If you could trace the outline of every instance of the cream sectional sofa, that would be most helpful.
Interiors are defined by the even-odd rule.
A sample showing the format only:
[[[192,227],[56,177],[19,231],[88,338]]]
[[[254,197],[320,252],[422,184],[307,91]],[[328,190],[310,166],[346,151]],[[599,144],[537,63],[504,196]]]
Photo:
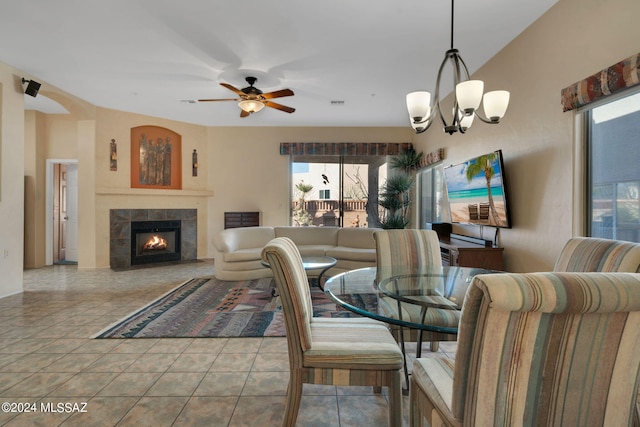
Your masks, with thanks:
[[[221,280],[245,280],[272,277],[272,271],[261,263],[261,252],[264,246],[275,237],[290,237],[298,248],[302,256],[309,255],[323,255],[336,258],[337,265],[325,273],[325,278],[349,270],[376,265],[376,252],[373,234],[376,229],[370,228],[308,227],[260,227],[233,228],[224,230],[214,237],[214,244],[220,255],[215,259],[214,275]],[[316,276],[320,272],[309,271],[309,276]]]

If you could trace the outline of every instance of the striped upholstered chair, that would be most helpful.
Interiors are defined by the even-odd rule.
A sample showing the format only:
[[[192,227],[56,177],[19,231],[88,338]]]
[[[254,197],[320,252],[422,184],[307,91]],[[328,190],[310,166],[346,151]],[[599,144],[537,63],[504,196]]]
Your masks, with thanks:
[[[374,320],[363,318],[314,318],[308,281],[298,249],[290,239],[282,237],[270,241],[263,250],[262,256],[269,264],[274,274],[274,279],[281,299],[287,337],[290,372],[283,426],[295,426],[301,398],[303,383],[342,385],[372,386],[377,389],[388,386],[389,406],[389,426],[402,426],[402,408],[401,373],[403,358],[400,349],[385,325]]]
[[[439,271],[442,266],[441,255],[437,233],[432,230],[401,229],[397,230],[380,230],[375,232],[377,268],[376,273],[376,279],[378,283],[387,278],[408,273],[425,274],[431,271]],[[379,301],[379,307],[388,317],[412,320],[418,323],[422,321],[421,306],[413,304],[398,304],[398,300],[382,297]],[[460,317],[460,311],[434,308],[429,308],[425,314],[424,322],[433,325],[451,327],[457,327]],[[404,349],[404,341],[417,342],[419,337],[419,332],[414,329],[402,328],[396,325],[391,325],[392,334]],[[456,341],[456,335],[424,331],[422,340],[430,342],[431,351],[437,351],[439,341]],[[417,354],[419,358],[421,349],[419,345]]]
[[[455,364],[441,358],[418,359],[414,364],[410,388],[410,420],[412,426],[422,425],[425,418],[431,426],[625,426],[631,423],[636,399],[635,394],[640,378],[640,275],[629,273],[582,273],[549,272],[545,273],[479,275],[475,277],[464,299]]]
[[[565,245],[555,264],[554,271],[573,272],[640,272],[640,244],[631,242],[596,238],[582,237],[577,237],[569,240]]]
[[[587,237],[578,237],[571,239],[566,243],[557,261],[553,271],[594,272],[640,272],[640,244],[631,242]],[[640,390],[639,388],[636,412],[633,427],[640,427]]]

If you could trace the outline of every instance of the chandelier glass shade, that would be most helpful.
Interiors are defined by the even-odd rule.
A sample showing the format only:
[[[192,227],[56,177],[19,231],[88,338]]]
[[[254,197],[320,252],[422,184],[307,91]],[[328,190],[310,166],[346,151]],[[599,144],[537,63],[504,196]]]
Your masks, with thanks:
[[[243,110],[248,113],[253,113],[257,112],[261,110],[265,107],[264,103],[258,100],[243,100],[238,103],[239,107]]]
[[[505,114],[508,106],[510,95],[508,91],[501,90],[484,93],[484,82],[480,80],[470,80],[468,69],[458,50],[453,48],[454,20],[454,0],[451,0],[451,48],[445,52],[445,57],[438,71],[435,90],[432,103],[431,93],[424,91],[418,91],[407,94],[406,101],[412,127],[418,133],[426,132],[439,115],[445,132],[451,134],[458,132],[465,133],[476,117],[483,122],[491,124],[498,124]],[[443,69],[447,63],[451,63],[453,70],[454,102],[450,123],[445,119],[440,103],[440,86]],[[479,113],[480,104],[483,105],[485,116]]]

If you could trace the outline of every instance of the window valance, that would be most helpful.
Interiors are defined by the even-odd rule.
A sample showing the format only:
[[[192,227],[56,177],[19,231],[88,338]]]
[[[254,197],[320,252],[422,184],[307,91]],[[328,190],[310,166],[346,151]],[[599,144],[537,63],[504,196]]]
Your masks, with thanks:
[[[379,156],[392,155],[403,153],[413,148],[412,143],[349,143],[345,142],[341,143],[307,142],[301,143],[280,143],[280,155],[316,155],[321,156],[334,155],[341,156],[358,156],[377,155]]]
[[[423,168],[431,165],[441,161],[444,159],[444,148],[440,148],[423,156],[419,165],[418,164],[418,168]]]
[[[640,84],[640,70],[639,66],[640,58],[640,52],[617,63],[565,88],[561,92],[561,102],[563,106],[563,111],[569,111],[578,108],[627,88]]]

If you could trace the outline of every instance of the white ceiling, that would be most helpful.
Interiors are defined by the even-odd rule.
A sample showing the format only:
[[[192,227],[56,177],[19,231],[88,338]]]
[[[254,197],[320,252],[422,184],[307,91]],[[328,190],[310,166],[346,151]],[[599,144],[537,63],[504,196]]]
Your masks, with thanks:
[[[23,71],[42,83],[41,92],[50,84],[98,106],[210,126],[409,126],[404,97],[409,91],[434,89],[437,70],[450,44],[450,2],[445,0],[326,0],[313,2],[300,0],[106,0],[0,0],[0,61]],[[552,6],[558,0],[457,0],[455,8],[455,44],[472,72],[476,70]],[[244,78],[250,74],[258,78],[256,86],[266,92],[286,88],[293,90],[296,96],[274,100],[297,110],[291,114],[267,108],[246,118],[239,118],[240,111],[235,102],[191,103],[185,101],[206,98],[234,98],[234,94],[218,84],[223,81],[239,88],[247,86]],[[27,108],[55,112],[55,103],[46,105],[46,98],[40,94],[35,99],[26,95]],[[446,73],[443,81],[445,94],[451,89],[451,73]],[[499,82],[487,82],[487,90],[500,89]],[[332,105],[330,101],[344,101],[344,105]]]

